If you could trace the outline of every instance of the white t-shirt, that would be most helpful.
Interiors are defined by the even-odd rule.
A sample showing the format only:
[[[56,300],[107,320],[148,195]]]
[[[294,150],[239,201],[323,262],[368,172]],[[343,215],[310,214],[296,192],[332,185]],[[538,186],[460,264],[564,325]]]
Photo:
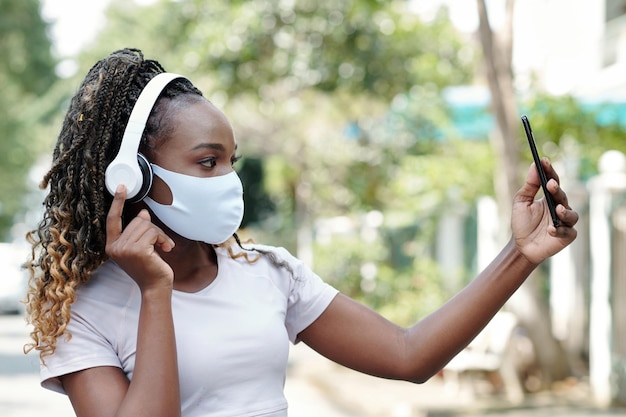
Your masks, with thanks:
[[[244,258],[232,259],[224,249],[217,247],[218,275],[210,285],[196,293],[173,291],[172,302],[178,359],[182,412],[183,417],[235,417],[250,416],[287,417],[287,403],[283,392],[290,341],[296,344],[296,336],[324,312],[338,291],[325,283],[306,266],[283,249],[263,247],[272,251],[292,268],[294,276],[285,268],[274,266],[265,255],[254,263],[248,263]],[[45,358],[46,364],[41,366],[41,380],[44,387],[60,392],[64,392],[58,377],[68,373],[99,366],[114,366],[123,369],[128,378],[132,379],[135,361],[140,295],[138,285],[117,265],[110,260],[95,271],[89,281],[79,288],[76,301],[72,306],[68,329],[72,335],[71,339],[59,338],[54,355]]]

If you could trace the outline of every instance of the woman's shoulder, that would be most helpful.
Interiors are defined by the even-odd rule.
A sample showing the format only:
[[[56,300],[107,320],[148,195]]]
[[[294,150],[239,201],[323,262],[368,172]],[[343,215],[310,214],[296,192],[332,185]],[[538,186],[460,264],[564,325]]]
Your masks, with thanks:
[[[302,262],[287,249],[283,247],[252,243],[240,245],[234,245],[227,247],[219,247],[216,251],[219,257],[225,258],[241,264],[270,266],[271,265],[276,266],[276,264],[285,264],[295,268]]]
[[[77,290],[78,299],[97,299],[102,302],[115,304],[135,293],[138,288],[134,280],[126,274],[124,270],[113,261],[108,260],[91,273],[87,282],[81,285]]]

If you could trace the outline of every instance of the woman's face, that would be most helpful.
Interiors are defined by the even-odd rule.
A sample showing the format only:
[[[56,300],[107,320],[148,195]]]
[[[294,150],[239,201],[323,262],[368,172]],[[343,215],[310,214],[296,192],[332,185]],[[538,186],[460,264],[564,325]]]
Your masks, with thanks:
[[[157,147],[152,149],[148,156],[150,162],[170,171],[197,177],[206,177],[221,176],[234,171],[232,166],[236,159],[236,150],[237,146],[232,128],[225,115],[206,99],[202,98],[183,105],[176,105],[171,115],[172,128],[169,135],[161,139]],[[149,194],[152,199],[163,204],[170,204],[172,200],[171,192],[165,183],[155,176],[153,186]]]

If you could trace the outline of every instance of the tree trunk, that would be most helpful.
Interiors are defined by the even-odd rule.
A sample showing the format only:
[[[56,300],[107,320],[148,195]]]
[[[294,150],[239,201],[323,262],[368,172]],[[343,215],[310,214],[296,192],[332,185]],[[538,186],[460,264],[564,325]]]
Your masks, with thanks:
[[[518,135],[520,124],[513,81],[512,58],[512,41],[514,0],[507,0],[506,5],[506,19],[501,33],[495,34],[490,25],[485,0],[477,0],[479,19],[479,36],[482,47],[486,76],[491,95],[491,106],[496,122],[496,128],[491,139],[497,158],[494,180],[499,211],[503,242],[507,238],[510,231],[511,202],[523,179],[522,174],[527,171],[520,165],[520,149]],[[509,305],[527,331],[535,347],[537,363],[541,370],[544,386],[564,377],[569,373],[562,347],[553,336],[551,326],[547,301],[541,294],[537,276],[532,276],[513,297]]]
[[[484,63],[487,81],[491,94],[491,105],[497,128],[491,137],[492,144],[498,157],[495,176],[497,195],[504,219],[510,218],[511,201],[520,184],[520,162],[517,135],[519,124],[513,84],[512,57],[512,24],[513,0],[507,0],[507,20],[501,35],[496,37],[491,28],[484,0],[477,0],[479,13],[479,37],[483,49]],[[505,224],[506,231],[509,225]]]

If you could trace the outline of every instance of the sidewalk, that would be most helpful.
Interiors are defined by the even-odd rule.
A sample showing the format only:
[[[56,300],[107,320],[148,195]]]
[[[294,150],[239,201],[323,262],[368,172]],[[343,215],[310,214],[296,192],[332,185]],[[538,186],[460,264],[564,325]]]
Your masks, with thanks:
[[[626,409],[599,409],[594,407],[587,387],[583,384],[571,384],[553,392],[529,395],[519,404],[512,404],[505,399],[491,395],[471,395],[467,389],[453,389],[444,385],[442,379],[436,377],[423,384],[414,384],[406,382],[386,380],[365,375],[339,366],[318,355],[305,346],[298,345],[292,348],[291,357],[291,364],[287,381],[287,388],[291,377],[297,380],[307,380],[324,394],[326,399],[355,417],[475,417],[479,416],[500,417],[607,417],[626,416]]]

